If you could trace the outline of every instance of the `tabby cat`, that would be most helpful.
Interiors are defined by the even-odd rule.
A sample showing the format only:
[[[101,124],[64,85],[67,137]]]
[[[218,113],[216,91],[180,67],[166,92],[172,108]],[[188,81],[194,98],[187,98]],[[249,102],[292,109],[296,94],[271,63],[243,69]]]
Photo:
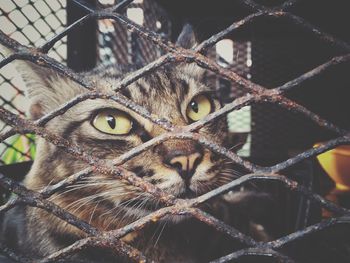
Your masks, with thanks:
[[[114,101],[99,98],[79,103],[60,116],[50,121],[46,126],[48,130],[79,145],[88,153],[102,159],[113,159],[135,147],[165,132],[162,128],[139,116],[127,108]],[[190,198],[204,193],[232,180],[236,174],[230,162],[191,140],[172,139],[162,143],[128,161],[124,167],[168,193],[180,198]],[[219,101],[214,95],[212,89],[201,82],[204,71],[197,66],[181,64],[166,66],[138,80],[118,93],[122,96],[144,107],[161,118],[166,119],[176,125],[183,126],[199,120],[222,107]],[[100,174],[94,174],[54,195],[48,199],[100,230],[112,230],[123,226],[140,218],[162,206],[148,194],[122,180]],[[126,236],[123,240],[144,252],[148,257],[157,262],[206,262],[220,255],[224,247],[221,239],[208,227],[191,219],[177,216],[166,218],[144,230]],[[25,255],[40,258],[48,255],[86,236],[83,232],[41,209],[20,206],[7,213],[3,223],[2,242]],[[55,109],[74,97],[87,92],[83,87],[51,70],[30,63],[17,61],[19,71],[27,87],[27,95],[31,102],[29,113],[31,118],[35,120]],[[41,138],[37,138],[37,155],[32,167],[24,182],[27,188],[37,190],[57,182],[85,168],[87,163],[74,158],[61,149]],[[82,77],[92,80],[97,91],[110,92],[117,82],[129,73],[117,66],[95,68],[92,72],[83,73]],[[225,145],[226,122],[224,117],[201,128],[199,133],[219,145]],[[88,262],[123,262],[128,260],[92,248],[85,252],[77,255],[70,260],[84,259]],[[178,43],[184,46],[193,46],[193,38],[190,27],[186,26],[179,39]],[[208,205],[210,211],[214,210]]]

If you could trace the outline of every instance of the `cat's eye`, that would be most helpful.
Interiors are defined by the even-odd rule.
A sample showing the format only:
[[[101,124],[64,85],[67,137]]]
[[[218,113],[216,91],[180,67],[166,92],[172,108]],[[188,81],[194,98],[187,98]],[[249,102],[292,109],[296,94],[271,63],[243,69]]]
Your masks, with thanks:
[[[196,95],[191,101],[188,105],[186,111],[187,117],[192,121],[197,121],[203,118],[212,112],[212,103],[210,99],[207,96],[203,95]]]
[[[124,135],[128,134],[131,130],[133,125],[133,123],[131,119],[127,114],[117,111],[110,110],[106,110],[97,114],[94,119],[92,123],[94,127],[100,131],[108,134],[117,135]]]

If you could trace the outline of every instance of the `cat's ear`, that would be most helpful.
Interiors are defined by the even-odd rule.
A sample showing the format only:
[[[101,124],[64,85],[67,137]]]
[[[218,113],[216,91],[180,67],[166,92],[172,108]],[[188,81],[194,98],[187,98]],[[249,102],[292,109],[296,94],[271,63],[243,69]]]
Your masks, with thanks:
[[[39,66],[31,62],[20,60],[14,60],[8,65],[14,66],[24,83],[26,88],[25,93],[30,102],[28,112],[31,119],[37,119],[66,102],[70,99],[84,92],[84,88],[68,78],[59,74],[53,70],[48,68]],[[7,56],[14,52],[0,44],[0,50],[3,55]]]
[[[199,44],[198,43],[195,33],[193,29],[192,25],[188,24],[185,24],[176,42],[176,44],[184,48],[189,49],[194,47]],[[186,64],[181,66],[181,69],[184,74],[189,75],[196,78],[196,79],[201,80],[205,78],[205,73],[206,71],[202,68],[193,63],[189,63],[191,64]]]
[[[176,44],[184,48],[190,49],[191,48],[192,48],[198,44],[194,31],[192,25],[188,24],[185,24],[182,30],[177,39]]]

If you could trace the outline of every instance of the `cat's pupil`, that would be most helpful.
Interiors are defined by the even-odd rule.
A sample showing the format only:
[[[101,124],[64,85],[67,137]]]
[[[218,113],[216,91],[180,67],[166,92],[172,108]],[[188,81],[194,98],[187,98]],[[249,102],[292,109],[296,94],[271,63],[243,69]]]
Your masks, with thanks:
[[[116,127],[116,122],[114,117],[110,115],[109,114],[106,118],[106,119],[108,123],[112,130],[113,129]]]
[[[198,106],[197,102],[193,101],[191,101],[190,106],[193,111],[197,113],[198,113]]]

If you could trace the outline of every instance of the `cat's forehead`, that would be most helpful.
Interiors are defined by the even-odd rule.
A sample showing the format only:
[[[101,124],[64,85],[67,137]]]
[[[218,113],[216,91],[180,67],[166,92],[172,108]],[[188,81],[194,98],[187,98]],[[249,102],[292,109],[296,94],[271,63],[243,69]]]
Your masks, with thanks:
[[[200,82],[198,75],[194,67],[176,67],[174,68],[164,68],[146,75],[121,90],[120,93],[134,102],[146,108],[150,111],[162,115],[166,115],[170,116],[181,112],[182,103],[185,103],[194,96],[200,93],[210,91],[210,88]],[[99,87],[105,91],[111,91],[119,82],[122,77],[123,77],[119,71],[115,69],[108,69],[100,75],[102,85]],[[110,85],[103,85],[107,82]]]

